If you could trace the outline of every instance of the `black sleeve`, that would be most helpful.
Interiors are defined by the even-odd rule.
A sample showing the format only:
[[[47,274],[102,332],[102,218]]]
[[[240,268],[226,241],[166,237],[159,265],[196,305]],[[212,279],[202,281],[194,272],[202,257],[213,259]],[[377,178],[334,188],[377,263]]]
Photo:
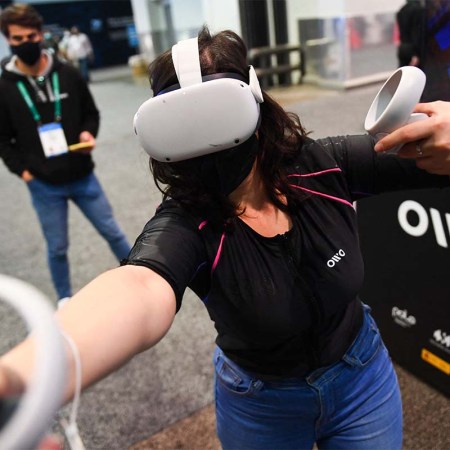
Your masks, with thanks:
[[[16,174],[20,177],[26,167],[21,154],[16,144],[14,133],[7,104],[0,99],[0,157],[11,172]]]
[[[79,80],[80,89],[80,93],[83,100],[81,103],[82,111],[82,118],[81,131],[89,131],[95,138],[97,135],[99,130],[100,120],[100,114],[98,109],[96,105],[92,94],[89,88],[87,82],[83,79]]]
[[[205,260],[205,248],[202,240],[195,226],[183,215],[175,211],[166,211],[164,209],[156,214],[146,225],[143,231],[136,241],[126,261],[122,264],[128,264],[148,267],[163,277],[172,287],[176,296],[177,311],[180,309],[184,292],[189,283]]]
[[[87,82],[83,78],[80,71],[67,63],[63,62],[60,69],[61,76],[66,78],[68,85],[71,89],[71,93],[77,100],[77,105],[79,117],[79,129],[78,133],[81,131],[88,131],[95,137],[97,136],[100,124],[100,113],[98,109],[92,93]]]
[[[368,135],[361,135],[357,136],[341,136],[322,139],[316,141],[331,154],[345,175],[349,189],[354,200],[366,196],[386,192],[400,190],[443,187],[448,187],[450,183],[449,176],[431,174],[417,167],[414,159],[408,159],[400,158],[393,154],[378,153],[373,150],[375,142],[373,138]]]
[[[413,13],[413,16],[411,20],[411,28],[410,26],[412,37],[411,39],[414,50],[414,54],[420,58],[420,63],[422,66],[424,62],[422,60],[425,56],[424,52],[425,48],[425,44],[427,39],[426,34],[426,8],[419,6],[417,6]]]

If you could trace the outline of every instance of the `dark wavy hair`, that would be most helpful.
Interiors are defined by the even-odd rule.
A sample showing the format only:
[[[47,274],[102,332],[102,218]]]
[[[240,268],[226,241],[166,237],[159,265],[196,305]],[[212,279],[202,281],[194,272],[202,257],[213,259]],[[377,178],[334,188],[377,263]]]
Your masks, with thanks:
[[[5,8],[0,15],[0,31],[9,39],[9,25],[16,25],[29,28],[34,28],[40,31],[42,30],[43,22],[42,16],[38,13],[34,7],[28,4],[14,4]]]
[[[296,157],[301,149],[307,134],[296,114],[288,113],[263,90],[264,102],[260,104],[261,122],[258,130],[259,148],[257,163],[266,189],[271,201],[283,211],[289,211],[305,198],[300,190],[290,188],[287,178],[286,168]],[[172,198],[192,213],[216,223],[223,223],[240,214],[239,205],[232,204],[228,198],[206,188],[195,171],[195,159],[173,163],[159,162],[150,157],[150,166],[156,186],[163,194],[163,199]],[[230,72],[239,74],[248,81],[249,69],[247,58],[247,50],[244,42],[234,31],[226,30],[212,35],[206,26],[199,31],[198,39],[202,76],[218,73]],[[169,49],[152,62],[149,68],[149,79],[154,95],[178,82]],[[280,194],[288,199],[287,204],[280,201]]]

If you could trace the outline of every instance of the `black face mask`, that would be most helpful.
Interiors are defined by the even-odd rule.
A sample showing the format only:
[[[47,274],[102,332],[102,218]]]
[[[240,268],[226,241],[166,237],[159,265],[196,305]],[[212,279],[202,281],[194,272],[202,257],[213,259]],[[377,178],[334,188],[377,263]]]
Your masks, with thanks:
[[[227,150],[224,150],[197,158],[191,161],[192,167],[204,183],[207,188],[217,193],[227,196],[236,189],[249,174],[253,166],[257,156],[258,150],[258,140],[254,134],[248,140],[237,146]]]
[[[41,54],[41,42],[30,42],[28,41],[24,43],[16,46],[10,46],[11,52],[19,58],[22,62],[28,66],[34,66],[38,61]]]

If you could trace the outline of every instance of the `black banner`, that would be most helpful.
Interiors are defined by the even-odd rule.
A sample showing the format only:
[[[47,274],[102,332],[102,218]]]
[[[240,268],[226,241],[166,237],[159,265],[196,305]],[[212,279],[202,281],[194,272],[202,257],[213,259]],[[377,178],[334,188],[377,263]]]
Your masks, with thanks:
[[[360,230],[360,239],[365,263],[366,275],[364,287],[361,294],[363,301],[371,306],[385,342],[394,360],[416,375],[450,396],[450,189],[429,189],[388,194],[359,201],[357,207]]]

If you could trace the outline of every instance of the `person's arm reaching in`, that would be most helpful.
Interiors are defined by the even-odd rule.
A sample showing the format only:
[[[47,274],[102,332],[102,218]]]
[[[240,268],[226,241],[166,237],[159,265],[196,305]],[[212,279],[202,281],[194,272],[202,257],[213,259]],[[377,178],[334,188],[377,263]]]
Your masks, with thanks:
[[[398,153],[399,157],[410,158],[415,158],[418,167],[431,173],[443,175],[450,175],[450,102],[437,101],[429,103],[421,103],[417,105],[414,111],[429,115],[429,119],[418,121],[402,127],[389,134],[379,141],[375,146],[375,151],[386,151],[401,144],[405,144]]]

